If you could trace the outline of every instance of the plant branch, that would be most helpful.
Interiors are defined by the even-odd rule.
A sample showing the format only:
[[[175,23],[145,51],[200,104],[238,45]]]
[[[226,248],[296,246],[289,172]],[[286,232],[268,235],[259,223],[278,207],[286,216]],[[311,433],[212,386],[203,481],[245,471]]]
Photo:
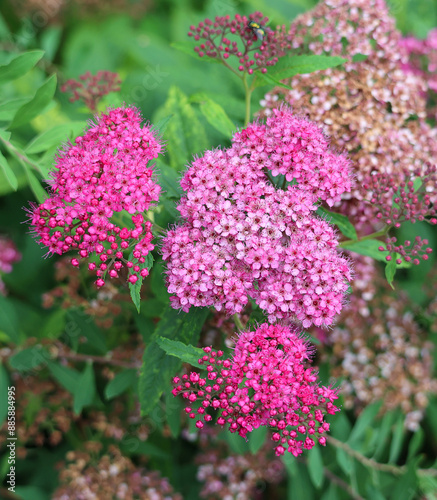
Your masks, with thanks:
[[[345,247],[349,245],[355,244],[362,241],[370,239],[374,239],[378,238],[387,234],[391,227],[392,226],[386,226],[385,228],[379,231],[378,231],[366,236],[364,236],[355,240],[354,239],[348,240],[342,242],[337,246],[341,247]]]
[[[323,466],[323,472],[326,478],[333,483],[337,485],[348,493],[353,500],[365,500],[362,496],[355,492],[353,488],[347,483],[340,478],[327,468]]]
[[[11,154],[15,155],[21,162],[25,162],[31,166],[36,170],[41,173],[42,173],[41,168],[38,164],[31,160],[24,154],[21,153],[12,143],[5,139],[0,136],[0,139]]]
[[[245,327],[242,322],[239,316],[238,317],[238,313],[236,313],[233,315],[233,319],[236,327],[241,331],[242,331],[246,328]]]
[[[141,364],[136,361],[132,362],[127,362],[122,360],[118,360],[107,357],[92,355],[82,354],[64,350],[64,346],[59,346],[58,344],[59,351],[55,358],[62,359],[66,359],[71,361],[80,362],[90,362],[115,366],[126,368],[140,368]]]

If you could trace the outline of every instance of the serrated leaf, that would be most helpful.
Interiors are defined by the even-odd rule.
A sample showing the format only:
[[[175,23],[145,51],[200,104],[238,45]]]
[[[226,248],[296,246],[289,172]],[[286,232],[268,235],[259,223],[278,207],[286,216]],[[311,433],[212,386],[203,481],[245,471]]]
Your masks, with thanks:
[[[37,345],[24,349],[18,352],[11,357],[9,361],[12,368],[16,369],[17,371],[24,372],[28,371],[42,364],[45,364],[50,357],[50,355],[46,349],[40,345]]]
[[[59,147],[66,142],[81,132],[85,128],[86,124],[83,122],[71,122],[69,123],[57,125],[45,131],[38,135],[26,146],[25,151],[28,154],[32,154],[44,152],[55,145]]]
[[[91,405],[94,399],[95,393],[95,378],[94,374],[93,365],[91,362],[88,362],[84,370],[77,381],[76,388],[73,395],[74,396],[73,411],[75,415],[79,415],[82,411],[84,407]]]
[[[188,363],[199,368],[204,367],[197,361],[205,354],[202,349],[189,345],[184,344],[180,341],[172,340],[158,336],[155,340],[160,347],[168,354],[175,357],[179,358],[183,362]]]
[[[66,390],[73,395],[77,387],[77,384],[81,374],[76,370],[60,364],[57,362],[48,360],[47,363],[48,368],[53,376]]]
[[[67,314],[67,321],[66,334],[74,338],[85,337],[87,340],[87,346],[93,348],[101,354],[107,354],[107,348],[105,337],[96,325],[91,317],[86,315],[85,313],[80,310],[70,309]]]
[[[216,63],[221,64],[221,61],[217,58],[213,58],[205,56],[201,57],[194,49],[195,45],[190,42],[175,42],[170,44],[170,46],[181,52],[182,52],[198,60],[199,60],[211,63]]]
[[[171,167],[181,170],[191,160],[193,155],[202,153],[208,146],[206,134],[202,125],[196,114],[196,112],[189,102],[187,96],[177,87],[174,86],[170,88],[169,95],[165,103],[158,111],[155,117],[155,121],[172,114],[172,117],[162,137],[166,140],[167,150]]]
[[[268,431],[267,426],[261,426],[256,429],[253,429],[247,436],[249,443],[249,449],[252,454],[256,454],[262,447],[265,442]]]
[[[258,74],[255,83],[255,87],[266,84],[263,82],[269,78],[276,80],[283,80],[288,79],[298,74],[305,74],[330,68],[335,67],[346,62],[346,59],[336,56],[310,55],[295,55],[291,56],[281,57],[278,62],[273,68],[269,69],[267,73],[263,74]]]
[[[9,165],[6,159],[0,151],[0,166],[5,175],[6,178],[9,184],[15,192],[17,190],[18,186],[18,182],[17,178],[15,174]]]
[[[378,261],[387,262],[386,257],[391,253],[387,251],[380,251],[379,248],[382,244],[381,241],[374,239],[367,239],[365,240],[358,240],[353,242],[341,243],[340,247],[362,255],[366,255],[371,257]],[[398,269],[403,268],[407,268],[411,267],[411,264],[403,261],[401,264],[396,264]],[[393,255],[395,255],[395,260],[402,257],[397,253]]]
[[[143,281],[143,277],[139,275],[137,281],[133,284],[129,282],[129,287],[131,299],[134,304],[136,308],[138,313],[140,313],[141,302],[141,298],[140,294]],[[150,270],[152,268],[154,259],[152,254],[150,251],[145,258],[145,262],[139,264],[140,269],[146,269]],[[130,262],[134,258],[132,253],[129,258]]]
[[[199,103],[199,107],[202,114],[213,127],[225,136],[231,138],[236,129],[236,127],[222,107],[212,99],[205,94],[197,94],[190,99],[193,102]]]
[[[208,309],[204,308],[191,308],[188,313],[179,312],[168,305],[143,355],[143,362],[139,382],[139,396],[142,415],[148,414],[157,404],[162,394],[170,384],[171,378],[176,375],[177,370],[181,367],[181,361],[177,358],[173,356],[168,356],[161,348],[156,341],[157,337],[161,337],[173,340],[178,340],[184,343],[191,344],[197,343],[202,326],[208,314]]]
[[[317,489],[321,487],[324,481],[323,461],[320,449],[318,446],[314,446],[311,450],[308,456],[308,472],[312,482]]]
[[[338,213],[331,212],[321,207],[319,207],[315,213],[332,224],[336,225],[345,237],[355,240],[357,240],[357,234],[355,228],[346,216]]]
[[[365,434],[367,429],[372,426],[372,424],[376,417],[378,413],[382,403],[380,401],[367,406],[363,411],[362,411],[357,420],[352,430],[347,442],[349,443],[358,442]]]
[[[119,373],[106,385],[105,390],[105,396],[108,400],[113,398],[121,394],[127,390],[131,387],[135,385],[138,377],[138,373],[136,369],[125,369]]]
[[[55,74],[47,79],[36,92],[34,96],[30,101],[19,108],[14,118],[8,128],[11,129],[16,128],[30,122],[30,121],[41,113],[51,101],[55,93],[57,82],[57,78]]]
[[[22,76],[27,73],[30,69],[34,67],[39,60],[43,57],[45,51],[36,50],[34,51],[30,51],[19,55],[10,61],[8,64],[0,66],[0,84],[8,81],[14,80]]]

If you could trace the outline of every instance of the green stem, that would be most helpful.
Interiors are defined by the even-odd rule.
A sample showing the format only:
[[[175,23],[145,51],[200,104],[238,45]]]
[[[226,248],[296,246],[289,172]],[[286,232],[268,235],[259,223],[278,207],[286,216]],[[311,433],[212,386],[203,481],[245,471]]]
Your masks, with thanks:
[[[386,226],[385,228],[379,231],[378,231],[366,236],[364,236],[355,240],[354,239],[348,240],[342,242],[337,246],[342,247],[346,247],[349,245],[355,244],[362,241],[370,239],[375,239],[386,235],[389,231],[391,227],[392,226]]]
[[[253,89],[253,88],[248,85],[247,80],[247,74],[245,73],[244,72],[243,81],[245,92],[245,119],[244,126],[247,126],[250,120],[251,102],[251,97]]]
[[[241,331],[243,331],[245,327],[244,327],[243,323],[242,323],[240,318],[236,312],[233,316],[233,319],[236,327]]]
[[[36,163],[28,158],[27,156],[23,154],[11,143],[7,140],[3,138],[0,135],[0,139],[11,154],[15,155],[19,161],[27,163],[40,173],[42,173],[41,167]]]

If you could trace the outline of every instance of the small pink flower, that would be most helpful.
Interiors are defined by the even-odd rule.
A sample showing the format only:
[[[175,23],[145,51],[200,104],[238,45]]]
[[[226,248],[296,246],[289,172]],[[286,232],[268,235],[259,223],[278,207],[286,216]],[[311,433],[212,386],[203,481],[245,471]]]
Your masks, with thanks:
[[[315,444],[315,440],[309,436],[319,436],[329,430],[329,424],[323,420],[326,414],[334,414],[339,410],[333,403],[337,398],[337,391],[330,388],[317,385],[317,372],[307,365],[311,353],[307,344],[297,331],[285,326],[262,324],[253,332],[242,332],[237,339],[233,359],[223,359],[224,352],[214,351],[208,347],[204,348],[205,354],[198,362],[206,366],[207,373],[185,375],[173,379],[174,388],[172,392],[174,396],[181,394],[188,404],[185,410],[189,417],[196,420],[196,426],[201,429],[205,423],[213,420],[207,408],[219,410],[217,425],[227,426],[230,432],[236,432],[243,437],[260,426],[268,426],[272,432],[272,440],[276,443],[275,450],[277,455],[283,455],[287,451],[298,457],[302,452],[302,448],[311,449]],[[326,439],[322,436],[317,438],[320,444],[325,445]]]

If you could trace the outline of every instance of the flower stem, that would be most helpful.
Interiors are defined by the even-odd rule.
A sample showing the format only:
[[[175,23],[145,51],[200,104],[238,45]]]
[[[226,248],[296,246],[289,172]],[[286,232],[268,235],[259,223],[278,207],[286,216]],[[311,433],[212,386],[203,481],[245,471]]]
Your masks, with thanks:
[[[386,226],[385,228],[379,231],[378,231],[366,236],[364,236],[355,240],[354,239],[348,240],[341,242],[338,246],[343,248],[348,246],[349,245],[355,244],[362,241],[370,239],[374,239],[378,238],[387,234],[391,227],[392,226]]]
[[[245,327],[244,327],[243,323],[242,323],[240,318],[236,312],[233,316],[233,319],[236,327],[241,331],[243,331]]]
[[[253,89],[248,85],[247,80],[247,75],[245,72],[242,80],[244,85],[245,93],[245,117],[244,126],[247,126],[250,120],[251,102],[251,97]]]

